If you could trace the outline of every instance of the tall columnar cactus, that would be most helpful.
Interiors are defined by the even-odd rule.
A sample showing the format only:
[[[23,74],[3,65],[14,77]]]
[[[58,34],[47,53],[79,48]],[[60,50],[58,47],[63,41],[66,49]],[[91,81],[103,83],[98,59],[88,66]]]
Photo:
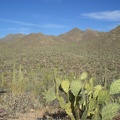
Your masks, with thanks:
[[[26,90],[27,84],[28,86],[28,81],[27,80],[24,76],[24,72],[22,71],[22,67],[20,64],[19,69],[20,70],[16,70],[15,67],[16,67],[14,64],[13,69],[13,78],[10,85],[10,89],[13,94],[18,95],[23,94]]]

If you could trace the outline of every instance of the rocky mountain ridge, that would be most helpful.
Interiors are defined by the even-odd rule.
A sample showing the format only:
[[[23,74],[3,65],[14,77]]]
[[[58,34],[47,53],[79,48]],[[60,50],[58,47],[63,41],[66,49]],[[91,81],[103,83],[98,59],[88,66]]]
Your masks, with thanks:
[[[79,42],[85,40],[104,40],[102,39],[113,41],[113,40],[117,40],[119,39],[120,41],[120,26],[117,27],[112,30],[108,32],[99,32],[94,30],[88,29],[87,29],[84,31],[80,30],[79,28],[75,28],[63,34],[61,34],[57,36],[50,35],[46,35],[42,33],[32,33],[27,35],[23,34],[10,34],[5,37],[0,39],[0,41],[6,41],[4,42],[13,41],[20,41],[18,42],[22,41],[26,42],[30,41],[32,45],[32,42],[36,42],[36,43],[40,42],[41,44],[47,42],[51,43],[52,42],[58,41],[61,42],[59,41],[72,42]]]

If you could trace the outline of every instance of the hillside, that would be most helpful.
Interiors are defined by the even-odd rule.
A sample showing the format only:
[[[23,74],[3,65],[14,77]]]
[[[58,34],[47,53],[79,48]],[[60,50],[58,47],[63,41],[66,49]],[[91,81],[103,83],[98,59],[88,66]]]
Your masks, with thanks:
[[[89,40],[96,39],[100,37],[102,37],[103,40],[105,36],[106,37],[109,39],[109,38],[111,39],[115,39],[120,38],[119,32],[120,30],[120,26],[117,27],[112,30],[108,32],[100,32],[89,29],[87,29],[84,31],[83,31],[78,28],[74,28],[71,30],[63,34],[58,35],[57,37],[52,35],[45,35],[41,33],[32,33],[28,35],[22,34],[10,34],[5,37],[0,39],[0,41],[11,41],[23,39],[30,39],[34,40],[32,39],[39,40],[48,39],[52,39],[56,40],[59,39],[59,41],[65,40],[66,41],[77,42],[83,40]]]
[[[87,40],[91,41],[95,40],[99,40],[100,39],[103,43],[103,40],[108,42],[111,41],[116,40],[120,38],[120,26],[119,26],[117,27],[112,30],[108,32],[100,32],[89,29],[87,29],[84,31],[83,31],[78,28],[74,28],[71,30],[63,34],[61,34],[57,36],[49,35],[45,35],[41,33],[32,33],[28,35],[22,34],[10,34],[5,37],[0,39],[0,41],[7,41],[7,42],[11,41],[15,41],[19,40],[27,42],[29,39],[28,45],[31,41],[31,45],[33,40],[34,43],[41,42],[41,44],[44,44],[45,42],[49,42],[49,44],[56,41],[63,42],[63,41],[72,42],[79,42],[85,40],[83,41]]]
[[[120,57],[120,26],[119,26],[108,32],[100,32],[88,29],[84,31],[83,31],[77,28],[72,29],[72,30],[60,35],[56,36],[51,35],[47,35],[40,33],[32,33],[28,35],[17,34],[13,35],[9,35],[2,39],[0,43],[1,56],[4,56],[6,58],[10,58],[6,61],[13,61],[11,62],[7,62],[12,64],[11,65],[16,61],[16,62],[21,61],[19,64],[23,64],[22,61],[27,61],[31,62],[31,60],[32,60],[34,64],[34,58],[40,59],[36,61],[42,61],[43,65],[45,63],[41,60],[44,58],[47,59],[47,66],[52,66],[50,67],[57,66],[54,64],[59,64],[65,59],[66,62],[62,62],[66,65],[62,65],[62,69],[66,66],[69,68],[68,66],[71,61],[67,60],[68,58],[72,60],[73,58],[73,60],[77,57],[79,57],[84,56],[82,57],[89,61],[96,60],[96,62],[101,62],[101,60],[105,60],[114,61],[114,60],[118,62]],[[18,55],[20,56],[16,59],[15,55],[16,56],[18,56]],[[42,58],[41,59],[40,55],[45,57]],[[4,58],[1,57],[2,62]],[[54,62],[53,58],[54,59],[56,60]],[[41,64],[41,63],[38,62],[38,64]],[[59,70],[61,67],[61,64],[60,66]],[[33,57],[33,58],[30,57],[34,56]],[[15,59],[11,59],[11,58],[13,58]],[[118,66],[117,69],[119,69]]]
[[[3,38],[0,39],[0,41],[6,41],[7,42],[21,39],[27,35],[24,34],[9,34]]]
[[[15,42],[16,45],[18,41],[20,46],[21,43],[21,45],[32,46],[36,46],[45,45],[49,46],[49,45],[57,43],[55,36],[45,35],[41,33],[32,33],[28,35],[27,35],[21,39],[18,39],[20,40]]]
[[[59,106],[55,101],[51,103],[47,103],[43,94],[47,90],[52,90],[52,93],[47,93],[51,96],[47,99],[53,99],[51,97],[54,93],[52,88],[55,84],[54,80],[67,80],[71,81],[75,80],[79,80],[82,73],[87,71],[88,77],[86,80],[93,80],[94,84],[99,84],[108,88],[113,81],[120,78],[120,25],[118,27],[108,32],[100,32],[88,29],[84,31],[77,28],[75,28],[63,34],[56,36],[50,35],[46,35],[42,33],[32,33],[28,35],[16,34],[8,35],[0,40],[0,90],[5,91],[9,91],[4,94],[2,93],[1,101],[0,106],[2,106],[0,110],[7,111],[7,115],[17,115],[17,113],[25,113],[31,111],[27,119],[31,119],[30,115],[36,112],[32,112],[37,110],[38,112],[34,118],[37,119],[41,112],[41,117],[43,117],[46,112],[51,114],[55,112],[53,106]],[[45,106],[50,106],[51,105],[53,110],[50,110],[50,107],[42,107]],[[58,111],[61,109],[57,109],[57,113]],[[0,115],[3,113],[1,111]]]
[[[63,34],[61,34],[57,36],[50,35],[46,35],[41,33],[32,33],[27,35],[19,34],[12,34],[8,35],[0,40],[2,42],[7,42],[3,44],[7,44],[9,47],[16,46],[18,50],[23,47],[30,47],[31,49],[34,47],[36,48],[40,46],[48,47],[53,46],[57,48],[61,47],[63,50],[63,54],[65,51],[64,52],[65,48],[67,51],[67,52],[71,52],[73,54],[79,55],[79,52],[84,53],[86,50],[88,55],[89,56],[94,55],[99,53],[100,56],[102,56],[102,54],[110,54],[107,56],[112,56],[117,57],[120,52],[119,53],[120,43],[120,26],[119,26],[108,32],[100,32],[89,29],[87,29],[84,31],[81,30],[77,28],[75,28]],[[113,53],[116,52],[115,54]],[[72,50],[71,48],[72,46]],[[65,47],[66,45],[66,48]]]
[[[82,40],[82,37],[83,31],[77,28],[75,28],[66,33],[59,35],[58,37],[63,39],[64,40],[74,42]]]

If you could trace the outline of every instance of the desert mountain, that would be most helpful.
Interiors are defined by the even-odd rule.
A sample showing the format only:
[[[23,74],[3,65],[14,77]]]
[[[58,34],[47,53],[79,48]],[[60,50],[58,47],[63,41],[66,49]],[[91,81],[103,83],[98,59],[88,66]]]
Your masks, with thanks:
[[[109,39],[110,40],[114,42],[117,41],[115,42],[119,42],[120,45],[120,24],[119,26],[109,32],[107,35]]]
[[[119,26],[115,28],[110,31],[103,34],[102,33],[100,37],[98,37],[99,42],[101,42],[108,45],[114,46],[116,44],[118,46],[120,46],[120,26]]]
[[[42,34],[43,33],[32,33],[28,35],[27,35],[20,39],[16,41],[14,41],[14,44],[17,44],[25,46],[40,46],[43,45],[41,46],[45,45],[49,46],[50,45],[58,44],[58,42],[55,36]]]
[[[112,44],[110,45],[114,44],[118,44],[119,46],[120,42],[120,26],[117,27],[112,30],[108,32],[100,32],[88,29],[87,29],[84,31],[81,30],[77,28],[75,28],[63,34],[61,34],[57,36],[50,35],[46,35],[41,33],[32,33],[28,35],[20,34],[10,34],[5,37],[1,39],[0,40],[3,41],[14,41],[15,43],[18,42],[20,44],[27,44],[25,45],[29,44],[30,46],[33,45],[37,46],[42,45],[46,45],[57,44],[63,42],[79,42],[88,41],[93,43],[94,42],[96,44]]]
[[[58,37],[64,40],[69,41],[75,42],[78,41],[82,40],[83,31],[77,28],[75,28],[66,33],[59,35]]]
[[[21,39],[27,35],[24,34],[9,34],[3,38],[0,39],[0,41],[12,41]]]
[[[81,30],[77,28],[75,28],[73,29],[68,32],[64,34],[59,35],[58,37],[59,37],[64,40],[72,42],[81,42],[83,40],[92,40],[96,39],[102,35],[106,34],[103,32],[99,32],[94,30],[88,29],[87,29],[84,31]]]
[[[109,33],[117,35],[119,35],[120,38],[120,25],[110,31]]]

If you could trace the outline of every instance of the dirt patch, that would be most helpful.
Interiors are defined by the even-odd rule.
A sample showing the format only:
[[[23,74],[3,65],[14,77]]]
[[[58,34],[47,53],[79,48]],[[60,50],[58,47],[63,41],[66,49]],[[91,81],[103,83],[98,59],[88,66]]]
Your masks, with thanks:
[[[14,115],[9,115],[5,113],[5,111],[4,109],[1,113],[1,115],[3,114],[4,116],[1,116],[0,120],[48,120],[46,119],[52,120],[57,119],[57,120],[61,119],[70,120],[65,112],[64,110],[63,112],[63,110],[59,108],[45,107],[43,108],[42,108],[38,110],[31,109],[29,112],[25,113],[17,113]]]

